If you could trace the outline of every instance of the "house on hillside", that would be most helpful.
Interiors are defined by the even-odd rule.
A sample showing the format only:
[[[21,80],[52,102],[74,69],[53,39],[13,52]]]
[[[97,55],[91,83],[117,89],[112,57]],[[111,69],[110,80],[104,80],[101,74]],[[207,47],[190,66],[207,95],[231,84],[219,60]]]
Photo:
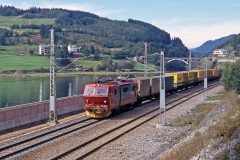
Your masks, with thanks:
[[[47,54],[49,52],[50,48],[50,46],[48,45],[39,45],[39,55],[43,55],[43,56]]]
[[[237,51],[234,50],[230,52],[229,55],[232,56],[237,56],[238,52],[237,54]]]
[[[222,57],[226,57],[228,55],[228,51],[224,49],[215,49],[213,52],[214,57],[215,56]]]
[[[132,58],[133,61],[138,62],[143,62],[144,60],[144,56],[136,56]]]
[[[71,56],[75,57],[79,57],[82,56],[81,49],[82,51],[82,48],[76,45],[70,45],[72,44],[68,45],[68,52]]]

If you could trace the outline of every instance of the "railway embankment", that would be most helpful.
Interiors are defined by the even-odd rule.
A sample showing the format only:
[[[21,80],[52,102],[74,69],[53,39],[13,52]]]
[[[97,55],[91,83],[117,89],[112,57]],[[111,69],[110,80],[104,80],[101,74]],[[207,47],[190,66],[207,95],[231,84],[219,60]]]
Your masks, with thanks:
[[[180,159],[236,159],[240,158],[240,108],[238,96],[232,92],[224,92],[216,96],[210,97],[207,101],[202,104],[197,106],[189,112],[183,116],[179,117],[172,121],[173,126],[178,127],[190,126],[189,130],[190,134],[185,138],[184,138],[172,148],[163,154],[159,156],[159,159],[167,160],[177,156],[179,160]]]

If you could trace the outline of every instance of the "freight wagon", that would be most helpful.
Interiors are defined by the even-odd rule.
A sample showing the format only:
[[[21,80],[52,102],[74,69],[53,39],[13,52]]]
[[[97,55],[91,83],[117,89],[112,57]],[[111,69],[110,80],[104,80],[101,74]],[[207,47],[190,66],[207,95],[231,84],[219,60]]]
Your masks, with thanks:
[[[151,77],[150,80],[151,92],[151,96],[157,98],[159,97],[160,89],[160,80],[159,76],[153,76],[155,77]],[[165,88],[166,92],[170,92],[173,91],[174,88],[173,83],[173,76],[166,76],[165,79]]]
[[[86,114],[91,117],[97,118],[101,118],[110,116],[114,111],[118,111],[124,107],[133,106],[140,104],[145,100],[150,100],[153,98],[159,98],[159,76],[155,76],[155,77],[126,79],[120,79],[108,81],[96,82],[89,84],[85,86],[83,95],[84,99],[84,109],[86,110]],[[193,70],[189,71],[170,73],[166,73],[165,82],[165,87],[166,93],[170,93],[170,92],[185,88],[185,89],[191,86],[202,83],[203,81],[205,70]],[[221,75],[220,71],[215,69],[207,70],[208,76],[208,80],[212,80],[219,79]]]

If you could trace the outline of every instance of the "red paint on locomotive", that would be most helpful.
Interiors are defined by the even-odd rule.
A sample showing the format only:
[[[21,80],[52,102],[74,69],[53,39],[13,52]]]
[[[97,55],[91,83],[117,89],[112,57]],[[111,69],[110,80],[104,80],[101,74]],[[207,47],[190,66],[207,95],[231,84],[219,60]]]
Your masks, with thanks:
[[[108,117],[108,116],[112,114],[112,111],[117,110],[118,110],[122,107],[127,105],[134,104],[137,102],[136,83],[132,80],[119,80],[115,81],[109,81],[105,83],[95,83],[86,85],[84,89],[84,95],[83,93],[84,101],[84,109],[86,110],[86,114],[91,117],[98,118]]]

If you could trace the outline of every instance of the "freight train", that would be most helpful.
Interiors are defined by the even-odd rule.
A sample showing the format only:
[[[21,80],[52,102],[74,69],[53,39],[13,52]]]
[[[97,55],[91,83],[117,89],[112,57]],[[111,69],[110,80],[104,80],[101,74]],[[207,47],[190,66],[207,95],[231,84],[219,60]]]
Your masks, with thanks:
[[[84,108],[86,112],[87,116],[95,118],[102,118],[110,116],[113,112],[117,112],[121,109],[130,106],[136,106],[140,104],[145,100],[149,100],[153,98],[159,98],[159,76],[145,78],[143,77],[138,78],[126,79],[120,78],[120,79],[105,81],[98,81],[91,84],[85,85],[83,96],[84,100]],[[205,72],[204,70],[192,70],[190,71],[168,73],[165,74],[165,87],[166,93],[170,93],[196,85],[202,84],[204,78]],[[207,70],[207,75],[208,81],[212,81],[220,78],[221,74],[220,70],[214,69]]]

